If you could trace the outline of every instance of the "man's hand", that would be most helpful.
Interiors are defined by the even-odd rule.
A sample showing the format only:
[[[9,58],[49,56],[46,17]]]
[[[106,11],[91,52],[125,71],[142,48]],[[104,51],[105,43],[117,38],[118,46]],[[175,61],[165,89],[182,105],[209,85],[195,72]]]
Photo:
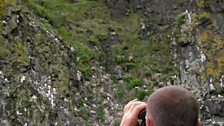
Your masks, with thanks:
[[[145,107],[146,109],[147,103],[139,101],[137,101],[136,99],[131,101],[124,107],[124,114],[122,118],[122,120],[120,124],[120,126],[138,126],[138,115],[142,109],[143,110]]]

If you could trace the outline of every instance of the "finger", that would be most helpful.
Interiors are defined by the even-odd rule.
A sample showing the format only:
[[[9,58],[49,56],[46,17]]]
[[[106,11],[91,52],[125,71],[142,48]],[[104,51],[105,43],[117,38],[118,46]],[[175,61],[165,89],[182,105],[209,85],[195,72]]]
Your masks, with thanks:
[[[130,101],[129,100],[128,104],[132,104],[134,102],[139,101],[136,99],[134,99]]]
[[[147,104],[145,102],[144,104],[140,104],[135,107],[132,112],[132,113],[134,117],[138,117],[138,115],[140,112],[141,111],[145,108],[146,108]]]
[[[141,104],[145,105],[146,103],[145,102],[137,101],[135,102],[133,102],[129,110],[131,112],[139,105],[143,105]]]
[[[126,106],[124,111],[127,112],[125,111],[131,110],[129,109],[137,105],[143,103],[141,101],[133,100],[129,102]]]
[[[128,104],[126,104],[124,108],[124,112],[125,112],[130,109],[131,106],[133,102],[137,101],[137,99],[135,99],[133,100],[128,102]]]

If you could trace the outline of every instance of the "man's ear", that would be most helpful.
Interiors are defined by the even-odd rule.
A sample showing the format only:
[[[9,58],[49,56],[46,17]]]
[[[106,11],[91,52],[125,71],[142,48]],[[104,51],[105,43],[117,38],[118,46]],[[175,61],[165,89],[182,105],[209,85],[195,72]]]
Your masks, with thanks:
[[[197,125],[198,126],[200,126],[200,122],[198,118]]]
[[[145,117],[146,119],[146,126],[153,126],[152,120],[151,117],[147,116]]]

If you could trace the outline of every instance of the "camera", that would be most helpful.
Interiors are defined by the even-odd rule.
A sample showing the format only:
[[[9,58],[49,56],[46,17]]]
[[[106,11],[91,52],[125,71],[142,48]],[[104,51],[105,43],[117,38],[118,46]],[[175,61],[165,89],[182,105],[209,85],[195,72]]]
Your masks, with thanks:
[[[146,114],[146,109],[142,109],[144,110],[140,111],[139,116],[138,114],[139,126],[146,126],[145,118]]]

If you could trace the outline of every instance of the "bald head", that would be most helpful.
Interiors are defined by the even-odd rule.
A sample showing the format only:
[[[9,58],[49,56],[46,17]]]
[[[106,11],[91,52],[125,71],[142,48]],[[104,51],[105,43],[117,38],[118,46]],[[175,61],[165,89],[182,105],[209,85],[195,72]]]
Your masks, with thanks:
[[[199,105],[198,105],[197,101],[191,93],[191,92],[183,88],[176,86],[168,86],[159,89],[156,91],[148,98],[147,115],[151,118],[154,125],[159,126],[195,126],[197,125],[199,109]]]

